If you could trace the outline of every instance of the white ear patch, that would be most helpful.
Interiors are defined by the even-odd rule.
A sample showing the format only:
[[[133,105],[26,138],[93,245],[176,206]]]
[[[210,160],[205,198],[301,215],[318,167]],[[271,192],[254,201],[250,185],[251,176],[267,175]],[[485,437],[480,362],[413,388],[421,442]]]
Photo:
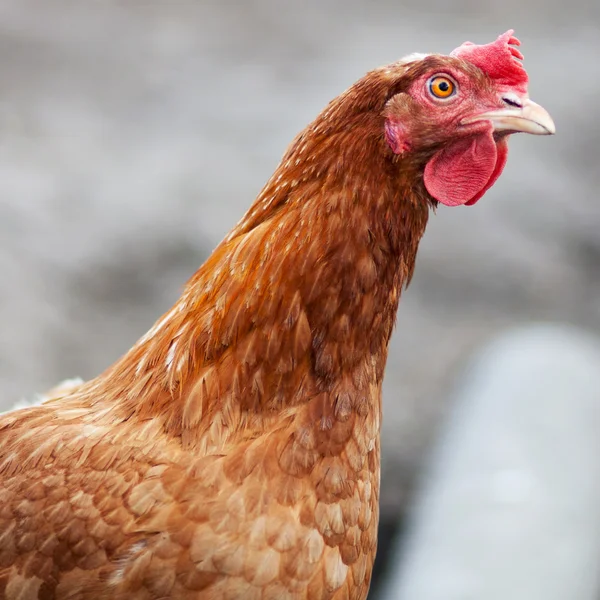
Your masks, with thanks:
[[[397,75],[397,66],[403,66],[420,61],[431,54],[416,53],[412,53],[408,55],[403,57],[391,65],[385,68],[383,68],[383,72],[389,75]]]
[[[420,61],[431,55],[432,54],[424,53],[412,53],[408,55],[401,58],[398,62],[401,64],[406,64],[414,62]]]

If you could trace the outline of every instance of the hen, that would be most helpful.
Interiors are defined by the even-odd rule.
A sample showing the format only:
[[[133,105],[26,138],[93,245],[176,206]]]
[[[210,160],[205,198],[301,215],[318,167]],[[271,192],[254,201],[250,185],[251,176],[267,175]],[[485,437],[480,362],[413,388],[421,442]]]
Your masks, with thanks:
[[[179,301],[117,362],[97,378],[56,391],[44,405],[14,411],[0,417],[0,597],[8,600],[71,599],[364,599],[368,591],[377,541],[382,377],[401,291],[411,280],[418,246],[432,206],[474,204],[498,178],[506,162],[509,133],[553,134],[554,124],[546,111],[527,98],[528,78],[510,30],[488,46],[465,43],[449,55],[413,55],[367,74],[336,99],[296,138],[251,208],[188,283]]]

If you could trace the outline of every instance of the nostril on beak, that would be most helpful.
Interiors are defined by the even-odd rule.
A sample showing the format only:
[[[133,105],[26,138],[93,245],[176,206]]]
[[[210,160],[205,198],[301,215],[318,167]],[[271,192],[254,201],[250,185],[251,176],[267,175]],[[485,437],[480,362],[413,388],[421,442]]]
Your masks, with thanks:
[[[523,106],[521,102],[516,98],[511,96],[506,96],[502,98],[502,99],[504,103],[510,106],[518,108],[522,108]]]

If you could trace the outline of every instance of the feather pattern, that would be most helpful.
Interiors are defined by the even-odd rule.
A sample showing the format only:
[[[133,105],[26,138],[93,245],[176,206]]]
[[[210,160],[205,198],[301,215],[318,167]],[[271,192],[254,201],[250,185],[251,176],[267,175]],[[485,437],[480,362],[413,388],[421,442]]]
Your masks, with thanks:
[[[120,359],[99,376],[52,394],[44,404],[0,415],[0,597],[6,600],[208,598],[363,600],[367,595],[376,548],[380,471],[381,385],[400,295],[412,277],[418,245],[435,201],[423,186],[423,170],[440,145],[438,139],[401,156],[394,153],[385,135],[390,106],[409,106],[394,100],[429,71],[448,64],[480,83],[486,74],[459,58],[417,55],[369,73],[335,100],[295,139],[253,205],[187,284],[178,302]],[[429,122],[424,131],[437,131]]]

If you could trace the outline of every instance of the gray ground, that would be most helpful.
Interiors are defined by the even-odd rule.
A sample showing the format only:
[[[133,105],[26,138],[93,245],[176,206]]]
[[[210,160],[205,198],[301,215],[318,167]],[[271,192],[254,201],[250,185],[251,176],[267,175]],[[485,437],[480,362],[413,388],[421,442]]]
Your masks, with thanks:
[[[466,39],[484,44],[512,26],[522,40],[533,98],[552,112],[559,133],[553,138],[518,137],[512,140],[508,167],[498,183],[475,208],[439,209],[423,241],[413,284],[402,299],[385,388],[383,500],[386,515],[398,510],[446,407],[446,391],[476,346],[507,325],[536,320],[561,320],[600,331],[600,202],[598,198],[600,123],[600,4],[581,0],[558,2],[506,0],[488,8],[484,2],[405,1],[215,2],[172,0],[96,1],[0,0],[0,407],[71,376],[92,377],[126,350],[176,298],[180,287],[250,203],[268,177],[289,141],[327,102],[367,70],[413,51],[449,51]]]
[[[600,600],[600,435],[600,338],[562,325],[524,325],[499,335],[479,349],[453,394],[455,407],[440,430],[415,498],[409,526],[388,555],[388,581],[379,589],[386,591],[377,600]]]

